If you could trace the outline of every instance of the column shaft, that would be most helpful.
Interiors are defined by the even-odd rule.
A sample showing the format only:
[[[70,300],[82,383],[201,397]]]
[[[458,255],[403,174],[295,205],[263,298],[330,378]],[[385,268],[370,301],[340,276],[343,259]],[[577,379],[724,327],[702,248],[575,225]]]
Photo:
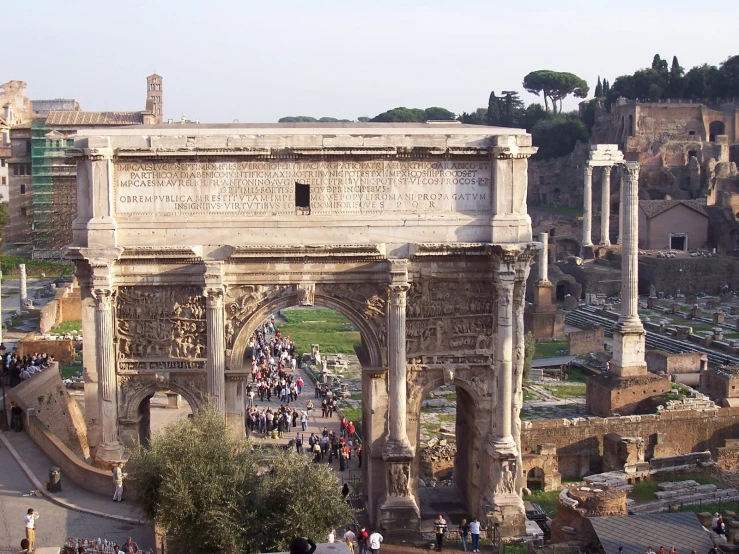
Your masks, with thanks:
[[[96,333],[95,337],[96,359],[98,378],[98,395],[100,407],[101,423],[101,442],[98,448],[97,457],[109,460],[114,460],[118,452],[122,453],[118,432],[118,413],[116,367],[114,341],[114,314],[113,310],[114,294],[113,289],[96,289],[94,293],[95,299],[95,321]]]
[[[225,389],[225,320],[223,306],[223,300],[224,292],[223,288],[211,288],[204,291],[206,298],[207,357],[206,367],[207,371],[207,382],[208,394],[220,413],[225,415],[225,404],[226,400]]]
[[[19,264],[19,278],[20,300],[20,304],[19,309],[22,313],[26,311],[27,291],[27,283],[26,264]]]
[[[623,192],[623,169],[622,174],[620,182],[619,197],[619,210],[618,233],[617,244],[622,245],[623,229]]]
[[[601,245],[606,246],[610,246],[610,184],[611,167],[606,165],[603,169],[601,196]]]
[[[394,284],[390,286],[388,317],[388,324],[389,391],[390,409],[389,434],[389,443],[408,444],[406,421],[407,417],[406,350],[405,338],[406,332],[406,293],[409,287],[407,284]]]
[[[513,358],[513,306],[514,274],[500,275],[496,284],[497,298],[497,328],[495,357],[498,386],[496,440],[500,442],[508,442],[512,441],[511,430],[512,380]]]
[[[542,248],[539,253],[538,268],[538,277],[540,282],[544,282],[548,281],[548,233],[544,232],[539,234],[539,239],[542,244]]]
[[[592,223],[592,179],[593,167],[587,164],[584,169],[583,209],[584,207],[583,218],[583,235],[582,246],[592,246],[592,235],[591,231]]]
[[[623,186],[621,195],[623,206],[623,224],[624,236],[622,242],[622,287],[621,291],[622,303],[622,313],[620,321],[641,324],[638,314],[638,186],[639,164],[635,162],[626,162],[624,168]]]

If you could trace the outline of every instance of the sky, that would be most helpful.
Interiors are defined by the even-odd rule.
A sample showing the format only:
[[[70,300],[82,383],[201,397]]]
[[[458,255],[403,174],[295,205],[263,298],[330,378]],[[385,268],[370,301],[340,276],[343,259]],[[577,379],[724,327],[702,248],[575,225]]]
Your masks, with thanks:
[[[85,111],[133,111],[145,109],[146,76],[154,72],[163,76],[165,119],[185,117],[203,122],[271,122],[288,115],[326,116],[350,119],[377,114],[398,106],[423,108],[440,105],[458,114],[486,106],[490,91],[518,90],[526,103],[544,100],[524,91],[520,83],[529,71],[543,69],[572,72],[586,80],[593,91],[599,74],[613,82],[616,77],[650,65],[655,52],[670,61],[675,54],[686,69],[702,63],[718,64],[739,51],[739,44],[728,23],[738,14],[736,0],[714,0],[707,9],[686,0],[617,0],[612,2],[463,0],[415,1],[232,0],[65,1],[3,2],[1,32],[4,54],[0,70],[0,82],[16,79],[28,82],[27,94],[31,99],[76,98]],[[579,100],[567,99],[564,109],[575,109]]]

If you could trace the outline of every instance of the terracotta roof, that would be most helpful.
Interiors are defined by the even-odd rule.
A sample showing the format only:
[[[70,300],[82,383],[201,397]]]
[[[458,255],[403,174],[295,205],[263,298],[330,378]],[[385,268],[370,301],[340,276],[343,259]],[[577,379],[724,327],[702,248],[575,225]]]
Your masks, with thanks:
[[[701,204],[694,200],[643,200],[639,202],[639,206],[645,214],[648,219],[653,218],[679,205],[683,205],[695,211],[704,216],[708,216],[702,204]]]
[[[141,112],[97,112],[75,111],[51,111],[47,119],[47,125],[64,125],[77,126],[100,125],[138,125],[143,123],[143,116]]]

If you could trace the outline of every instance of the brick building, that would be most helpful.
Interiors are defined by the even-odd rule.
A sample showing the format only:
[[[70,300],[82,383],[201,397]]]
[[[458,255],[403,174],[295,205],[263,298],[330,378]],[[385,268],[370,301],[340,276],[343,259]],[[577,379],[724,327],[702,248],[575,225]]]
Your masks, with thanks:
[[[639,204],[639,247],[645,249],[654,249],[693,250],[707,247],[708,239],[708,215],[703,206],[696,201],[690,200],[641,200]]]

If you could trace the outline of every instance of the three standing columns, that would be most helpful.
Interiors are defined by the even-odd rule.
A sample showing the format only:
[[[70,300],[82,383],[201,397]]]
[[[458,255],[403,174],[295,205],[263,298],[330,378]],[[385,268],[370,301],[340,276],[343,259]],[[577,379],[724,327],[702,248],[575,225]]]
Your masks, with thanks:
[[[593,245],[592,238],[592,178],[594,165],[588,162],[584,168],[583,211],[583,230],[582,247],[589,247]],[[610,246],[610,187],[611,165],[601,165],[603,169],[602,178],[601,201],[601,235],[600,246]]]
[[[389,408],[388,437],[382,454],[386,470],[386,493],[379,506],[379,519],[381,527],[387,529],[399,529],[418,530],[420,523],[420,511],[412,490],[411,469],[415,453],[408,438],[407,429],[406,309],[406,296],[409,289],[407,260],[391,260],[390,276],[392,280],[388,286],[388,322]]]

